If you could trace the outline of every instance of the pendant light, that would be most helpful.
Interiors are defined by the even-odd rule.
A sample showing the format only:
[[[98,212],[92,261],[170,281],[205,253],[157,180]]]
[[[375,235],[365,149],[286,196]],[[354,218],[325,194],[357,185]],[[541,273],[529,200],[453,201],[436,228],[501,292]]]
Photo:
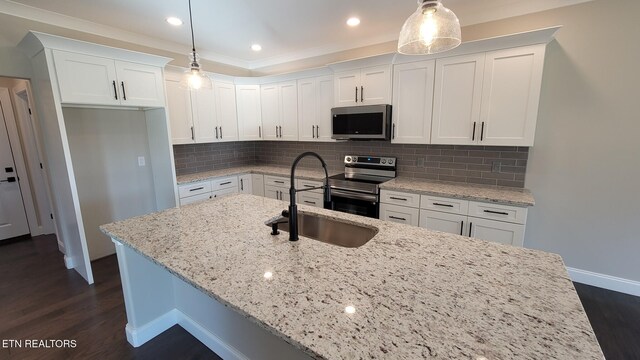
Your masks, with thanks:
[[[181,82],[182,87],[192,90],[197,90],[202,88],[206,88],[210,89],[212,87],[210,79],[203,73],[199,61],[199,57],[196,52],[194,36],[192,13],[191,4],[191,0],[188,1],[189,7],[189,15],[191,35],[192,45],[192,50],[189,56],[189,69],[185,73]]]
[[[398,44],[398,52],[402,54],[411,55],[420,55],[433,54],[450,50],[461,44],[461,33],[460,24],[458,18],[452,11],[442,5],[440,1],[436,0],[418,0],[418,8],[405,22],[400,33]]]

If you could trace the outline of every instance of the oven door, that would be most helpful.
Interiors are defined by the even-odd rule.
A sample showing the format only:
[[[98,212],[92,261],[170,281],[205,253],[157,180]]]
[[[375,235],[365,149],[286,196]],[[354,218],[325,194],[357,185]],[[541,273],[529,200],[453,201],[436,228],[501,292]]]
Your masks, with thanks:
[[[327,208],[332,210],[354,214],[374,218],[379,218],[379,207],[378,196],[373,194],[369,194],[346,190],[331,188],[331,202],[327,204]]]

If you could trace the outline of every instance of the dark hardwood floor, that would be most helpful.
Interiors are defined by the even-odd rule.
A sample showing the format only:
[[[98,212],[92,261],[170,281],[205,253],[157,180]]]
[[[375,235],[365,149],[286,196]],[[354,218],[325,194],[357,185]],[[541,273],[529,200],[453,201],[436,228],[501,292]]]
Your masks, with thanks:
[[[93,262],[95,285],[89,286],[75,271],[65,269],[54,236],[42,236],[4,243],[0,241],[0,273],[3,277],[0,286],[0,359],[221,359],[180,327],[175,326],[138,348],[134,348],[127,342],[124,330],[126,318],[116,257],[112,256]],[[640,359],[640,298],[581,284],[574,284],[607,359]],[[2,348],[1,340],[15,340],[45,339],[76,340],[76,348],[50,349]]]
[[[66,270],[54,236],[42,236],[23,240],[0,244],[0,273],[2,277],[0,285],[0,359],[220,359],[217,355],[179,326],[175,326],[138,348],[134,348],[127,342],[125,333],[126,317],[116,256],[112,256],[92,262],[95,282],[91,287],[74,270]],[[77,347],[64,349],[2,348],[2,340],[15,340],[42,339],[76,340]]]

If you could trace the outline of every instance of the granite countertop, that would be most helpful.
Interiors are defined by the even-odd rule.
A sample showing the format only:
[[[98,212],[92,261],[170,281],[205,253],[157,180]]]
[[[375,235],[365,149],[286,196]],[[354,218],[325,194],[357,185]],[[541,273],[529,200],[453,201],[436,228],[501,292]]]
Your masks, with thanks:
[[[251,165],[210,171],[177,176],[177,184],[180,185],[209,179],[210,178],[243,174],[256,173],[266,175],[290,177],[291,167],[261,165]],[[320,167],[317,169],[313,169],[297,168],[295,174],[297,178],[301,179],[322,181],[325,177],[324,170]],[[330,172],[329,176],[335,175],[335,172]]]
[[[428,180],[402,177],[398,177],[380,185],[380,189],[412,192],[421,194],[488,202],[517,206],[533,206],[535,202],[530,190],[526,189],[459,183]]]
[[[295,243],[289,242],[287,231],[273,237],[264,222],[286,207],[284,202],[251,195],[236,195],[172,209],[102,226],[101,230],[274,334],[318,359],[411,359],[424,358],[457,359],[603,359],[603,354],[560,256],[539,251],[498,244],[410,226],[300,205],[298,211],[309,212],[375,227],[379,230],[374,238],[360,248],[343,248],[302,237]],[[345,306],[355,306],[355,314],[346,314]],[[268,279],[262,275],[268,271],[274,275]]]

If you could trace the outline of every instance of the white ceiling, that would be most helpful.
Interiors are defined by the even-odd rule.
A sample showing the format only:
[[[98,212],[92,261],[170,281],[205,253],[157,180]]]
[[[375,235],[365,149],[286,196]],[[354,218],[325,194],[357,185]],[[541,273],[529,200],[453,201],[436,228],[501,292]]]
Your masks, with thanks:
[[[202,58],[251,69],[324,54],[395,40],[404,21],[417,7],[416,0],[192,0],[196,46]],[[190,50],[190,37],[188,25],[188,0],[0,0],[0,11],[16,16],[170,51],[187,54]],[[444,0],[443,4],[455,12],[464,26],[580,3],[588,0]],[[180,27],[173,27],[164,22],[167,16],[177,16],[186,23]],[[351,16],[359,16],[363,22],[356,28],[350,28],[344,22]],[[250,50],[251,43],[260,43],[264,49],[258,53]]]

